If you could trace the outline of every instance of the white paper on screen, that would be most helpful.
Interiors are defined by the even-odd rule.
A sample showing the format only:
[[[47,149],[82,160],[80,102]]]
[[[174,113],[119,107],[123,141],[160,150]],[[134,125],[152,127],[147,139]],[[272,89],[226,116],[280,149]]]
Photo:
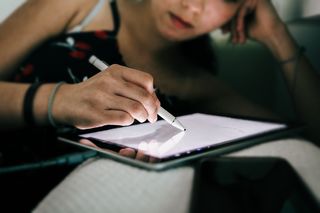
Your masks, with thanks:
[[[164,120],[158,121],[155,123],[147,123],[125,127],[101,131],[80,135],[81,137],[88,138],[92,138],[121,145],[132,148],[142,150],[147,154],[159,158],[178,155],[187,152],[237,140],[263,133],[283,129],[287,127],[285,124],[281,124],[268,122],[256,121],[212,115],[198,113],[179,117],[178,116],[179,121],[188,129],[185,132],[175,128],[165,121]]]

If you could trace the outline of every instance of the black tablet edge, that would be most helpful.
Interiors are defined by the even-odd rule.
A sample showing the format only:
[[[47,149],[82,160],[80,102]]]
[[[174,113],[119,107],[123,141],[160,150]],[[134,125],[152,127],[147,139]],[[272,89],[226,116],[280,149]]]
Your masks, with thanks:
[[[144,169],[156,171],[160,171],[191,163],[192,161],[198,159],[202,157],[214,157],[240,150],[248,147],[270,141],[270,140],[283,138],[286,136],[301,132],[304,127],[302,126],[292,126],[285,129],[274,130],[263,135],[258,135],[252,138],[248,138],[223,146],[217,147],[187,156],[163,162],[155,163],[148,163],[141,161],[133,159],[114,153],[110,152],[106,152],[86,145],[81,144],[63,136],[59,136],[58,140],[81,147],[86,149],[90,149],[98,152],[102,156],[121,162],[126,163],[132,166],[138,167]]]

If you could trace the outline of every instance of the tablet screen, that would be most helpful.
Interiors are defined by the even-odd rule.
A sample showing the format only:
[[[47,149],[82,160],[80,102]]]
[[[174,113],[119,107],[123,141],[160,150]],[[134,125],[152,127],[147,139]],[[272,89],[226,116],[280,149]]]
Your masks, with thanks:
[[[161,120],[154,123],[147,123],[134,125],[126,127],[115,128],[107,130],[96,131],[79,135],[79,143],[86,146],[96,147],[108,152],[109,151],[117,152],[124,155],[128,155],[134,157],[140,153],[144,157],[151,157],[153,160],[162,161],[187,155],[205,150],[211,149],[218,146],[231,143],[285,129],[289,126],[285,125],[287,124],[252,120],[196,113],[196,114],[187,115],[178,117],[179,121],[186,127],[187,131],[182,131],[174,127],[165,121]]]

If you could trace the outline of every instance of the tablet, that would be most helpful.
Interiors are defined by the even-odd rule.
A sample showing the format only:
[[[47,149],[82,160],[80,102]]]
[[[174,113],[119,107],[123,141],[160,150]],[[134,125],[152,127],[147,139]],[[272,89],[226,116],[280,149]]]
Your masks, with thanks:
[[[178,117],[179,121],[186,127],[186,131],[182,131],[174,127],[164,120],[160,120],[154,123],[147,123],[139,124],[123,127],[108,127],[83,131],[77,130],[70,131],[59,135],[58,139],[65,142],[88,149],[96,150],[103,156],[110,158],[135,166],[146,169],[159,170],[170,168],[204,157],[221,155],[233,151],[255,144],[290,134],[298,130],[297,125],[291,125],[283,123],[217,115],[212,115],[197,113]]]

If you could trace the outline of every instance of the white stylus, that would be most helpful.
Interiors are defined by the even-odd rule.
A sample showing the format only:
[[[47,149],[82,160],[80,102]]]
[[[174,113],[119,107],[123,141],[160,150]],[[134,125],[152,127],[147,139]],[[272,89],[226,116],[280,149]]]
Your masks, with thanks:
[[[179,121],[179,120],[166,110],[160,106],[160,107],[157,113],[162,118],[173,126],[183,131],[186,131],[186,129]],[[101,71],[102,71],[108,68],[108,65],[104,62],[97,58],[97,57],[93,55],[89,58],[89,62]]]

